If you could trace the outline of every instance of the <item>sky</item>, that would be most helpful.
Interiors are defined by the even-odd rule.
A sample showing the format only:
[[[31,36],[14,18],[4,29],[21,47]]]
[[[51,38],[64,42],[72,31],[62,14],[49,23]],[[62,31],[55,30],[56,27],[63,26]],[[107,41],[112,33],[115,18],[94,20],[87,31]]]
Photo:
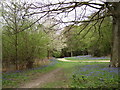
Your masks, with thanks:
[[[90,16],[92,13],[97,11],[97,10],[90,7],[87,7],[86,9],[86,13],[84,9],[85,7],[84,6],[80,8],[76,8],[76,13],[77,11],[76,16],[79,17],[81,16],[81,19],[79,20],[84,20],[87,18],[83,17],[82,18],[83,14],[81,13],[85,13],[86,16]],[[52,3],[62,2],[63,1],[67,2],[74,1],[79,1],[79,2],[83,1],[81,2],[86,1],[90,1],[90,0],[21,0],[21,1],[29,3],[36,3],[41,2],[45,4]],[[68,16],[64,13],[58,14],[60,15],[55,16],[56,19],[60,20],[60,19],[65,22],[70,21],[74,21],[75,19],[75,10],[74,10],[68,14]],[[99,0],[91,0],[92,1],[90,2],[101,3]],[[69,24],[61,24],[60,27],[64,27]],[[38,15],[37,15],[38,17],[40,16]],[[104,1],[106,0],[101,0]]]
[[[65,1],[65,2],[76,1],[91,1],[89,0],[12,0],[15,1],[20,1],[30,3],[36,3],[41,2],[45,4],[50,3],[55,3]],[[67,14],[63,13],[58,14],[60,15],[55,16],[55,18],[59,20],[60,19],[65,22],[70,21],[76,20],[75,19],[75,10],[74,10],[68,14],[68,17]],[[86,9],[86,13],[84,9],[85,7],[84,6],[80,8],[76,8],[76,13],[77,11],[76,15],[77,17],[82,16],[83,16],[82,13],[85,13],[87,17],[88,16],[92,14],[92,13],[96,11],[97,10],[90,7],[87,7]],[[101,3],[99,0],[92,0],[92,2]],[[85,17],[81,17],[80,21],[81,20],[86,19]],[[61,24],[61,27],[64,27],[65,25],[66,24]],[[11,0],[6,0],[6,2],[10,1]],[[37,15],[39,18],[40,15],[41,14]]]
[[[65,2],[76,1],[81,1],[79,2],[88,1],[97,2],[97,3],[101,1],[107,1],[105,0],[22,0],[22,1],[35,2],[42,2],[47,3],[52,2],[53,3],[65,1]]]

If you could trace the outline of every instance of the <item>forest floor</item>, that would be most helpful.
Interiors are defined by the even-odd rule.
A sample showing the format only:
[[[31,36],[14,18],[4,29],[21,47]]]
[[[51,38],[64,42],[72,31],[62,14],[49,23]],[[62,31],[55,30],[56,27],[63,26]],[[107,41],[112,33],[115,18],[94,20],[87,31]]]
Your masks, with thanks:
[[[65,75],[66,73],[66,71],[65,73],[63,69],[65,68],[61,68],[59,67],[55,69],[44,74],[40,75],[36,78],[35,78],[29,82],[25,84],[20,86],[20,88],[41,88],[42,86],[42,88],[51,86],[52,82],[53,82],[55,86],[55,82],[56,83],[60,84],[53,87],[57,88],[60,88],[65,87],[65,88],[68,86],[63,83],[67,81],[68,81]],[[108,60],[103,60],[89,61],[90,60],[84,61],[76,61],[78,60],[75,61],[67,60],[64,58],[61,58],[57,59],[57,60],[65,62],[74,62],[72,63],[77,62],[111,62]],[[56,82],[57,81],[59,82]]]
[[[23,72],[9,73],[4,73],[3,76],[3,88],[73,88],[77,87],[84,88],[94,88],[98,87],[109,88],[118,88],[119,80],[118,78],[119,68],[109,68],[109,60],[94,60],[90,62],[90,60],[81,60],[81,63],[80,61],[68,60],[63,58],[59,58],[52,61],[52,63],[44,67],[42,67],[24,71]]]
[[[20,86],[20,88],[39,88],[43,86],[45,84],[57,81],[61,80],[62,82],[63,80],[63,84],[67,79],[66,77],[65,79],[64,71],[63,73],[62,68],[58,68],[56,69],[51,71],[44,74],[40,75],[36,78],[30,81],[30,82]],[[111,62],[108,60],[100,60],[92,61],[88,60],[90,61],[84,61],[86,60],[82,61],[76,61],[78,60],[75,61],[67,60],[64,58],[58,58],[60,59],[56,59],[60,61],[71,62]],[[57,86],[56,88],[60,88],[64,86],[59,86],[61,85]]]

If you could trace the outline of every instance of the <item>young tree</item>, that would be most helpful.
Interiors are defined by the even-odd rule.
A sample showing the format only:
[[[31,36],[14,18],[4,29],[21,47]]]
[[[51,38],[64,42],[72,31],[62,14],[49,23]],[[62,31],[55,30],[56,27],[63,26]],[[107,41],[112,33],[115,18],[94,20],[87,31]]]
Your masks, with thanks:
[[[2,16],[5,22],[4,25],[3,30],[3,34],[5,33],[13,40],[11,41],[10,39],[10,43],[12,43],[12,45],[7,47],[9,48],[11,47],[13,51],[8,52],[10,53],[12,52],[14,53],[13,56],[9,56],[11,57],[15,57],[13,58],[12,58],[14,62],[15,66],[16,64],[16,69],[18,69],[18,36],[17,32],[22,31],[20,30],[24,28],[22,27],[26,28],[24,27],[25,25],[24,26],[25,22],[27,21],[22,19],[23,15],[23,12],[24,14],[26,9],[24,9],[25,5],[26,4],[20,4],[12,2],[10,3],[3,3],[2,6]],[[4,45],[6,41],[4,41],[4,39],[6,40],[3,35],[3,43]],[[5,38],[8,38],[8,42],[9,40],[9,38],[7,37]],[[6,46],[5,49],[7,49]],[[4,51],[2,52],[4,53]],[[4,58],[4,54],[3,55]]]
[[[2,12],[2,16],[4,20],[3,33],[3,63],[5,63],[7,68],[8,66],[9,68],[10,64],[14,64],[17,70],[21,68],[31,68],[33,67],[34,59],[39,58],[45,58],[47,55],[47,45],[46,45],[49,41],[49,40],[46,34],[40,26],[39,24],[35,24],[29,17],[25,17],[24,14],[27,13],[28,13],[28,9],[24,7],[28,7],[26,5],[26,3],[19,3],[14,2],[7,4],[8,3],[4,3],[5,5],[3,8]],[[31,26],[32,24],[32,28]]]

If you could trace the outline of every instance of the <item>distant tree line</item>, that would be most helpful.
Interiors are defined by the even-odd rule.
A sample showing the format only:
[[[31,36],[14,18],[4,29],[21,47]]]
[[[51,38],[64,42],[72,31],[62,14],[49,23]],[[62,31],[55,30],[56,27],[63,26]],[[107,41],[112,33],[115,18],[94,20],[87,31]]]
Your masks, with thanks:
[[[63,50],[62,48],[62,56],[71,56],[86,55],[91,54],[89,55],[98,56],[105,56],[110,55],[111,51],[111,47],[112,41],[111,43],[112,33],[112,21],[111,17],[106,17],[101,26],[100,30],[98,29],[99,27],[100,22],[99,21],[96,25],[96,22],[89,23],[91,24],[79,34],[78,34],[80,31],[86,24],[84,23],[78,26],[72,25],[74,26],[70,25],[64,28],[63,32],[62,32],[64,35],[66,46]],[[90,31],[88,30],[91,29]]]

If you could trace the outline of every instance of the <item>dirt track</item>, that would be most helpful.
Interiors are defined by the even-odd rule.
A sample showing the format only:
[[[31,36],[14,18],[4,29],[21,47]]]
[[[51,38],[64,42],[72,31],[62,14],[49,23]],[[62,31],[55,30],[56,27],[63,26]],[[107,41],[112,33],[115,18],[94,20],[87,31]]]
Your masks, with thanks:
[[[37,78],[33,80],[32,79],[29,83],[23,84],[25,85],[20,86],[20,88],[39,88],[44,84],[48,82],[50,82],[56,79],[57,74],[59,74],[59,72],[63,69],[60,68],[58,68],[45,74],[41,75]]]

